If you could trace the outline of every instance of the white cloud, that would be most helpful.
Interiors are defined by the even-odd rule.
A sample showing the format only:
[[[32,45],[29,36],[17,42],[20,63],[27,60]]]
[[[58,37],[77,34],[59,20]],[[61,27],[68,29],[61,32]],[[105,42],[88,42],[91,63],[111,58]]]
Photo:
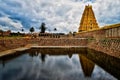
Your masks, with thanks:
[[[4,27],[5,27],[9,26],[7,27],[11,26],[16,28],[17,29],[21,29],[23,27],[21,23],[18,21],[14,21],[7,17],[0,17],[0,22],[4,24],[3,28]]]
[[[96,0],[94,4],[93,2],[93,6],[94,12],[98,21],[99,21],[99,25],[102,26],[108,24],[112,24],[120,22],[120,9],[119,11],[120,7],[120,0],[114,0],[116,1],[110,0],[103,0],[105,1],[101,0]]]

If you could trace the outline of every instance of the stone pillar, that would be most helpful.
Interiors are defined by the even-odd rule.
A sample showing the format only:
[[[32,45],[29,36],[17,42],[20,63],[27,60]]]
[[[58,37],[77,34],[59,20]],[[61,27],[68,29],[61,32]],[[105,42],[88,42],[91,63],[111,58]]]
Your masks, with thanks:
[[[118,27],[118,37],[120,37],[120,27]]]
[[[105,37],[109,37],[109,30],[106,30],[105,33]]]

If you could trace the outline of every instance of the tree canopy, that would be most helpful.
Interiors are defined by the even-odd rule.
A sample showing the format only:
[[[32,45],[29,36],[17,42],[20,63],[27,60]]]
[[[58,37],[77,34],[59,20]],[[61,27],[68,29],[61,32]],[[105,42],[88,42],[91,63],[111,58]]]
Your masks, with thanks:
[[[57,31],[57,28],[54,28],[54,31]]]
[[[20,30],[23,32],[24,30],[25,29]]]
[[[35,31],[34,27],[31,27],[29,31],[31,32],[31,33]]]
[[[45,28],[45,23],[43,22],[40,27],[41,33],[45,33],[46,27]]]

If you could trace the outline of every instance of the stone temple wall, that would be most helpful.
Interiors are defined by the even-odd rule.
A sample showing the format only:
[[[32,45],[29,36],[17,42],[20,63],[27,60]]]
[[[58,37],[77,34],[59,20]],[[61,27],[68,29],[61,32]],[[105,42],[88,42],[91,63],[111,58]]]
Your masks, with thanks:
[[[16,48],[23,47],[29,44],[36,44],[40,46],[86,46],[87,44],[87,40],[85,39],[81,39],[67,38],[26,38],[28,39],[24,38],[18,38],[14,39],[1,39],[0,42],[0,52],[5,50],[12,49]]]
[[[83,39],[75,38],[32,38],[34,39],[29,38],[25,39],[27,38],[17,38],[15,39],[1,39],[0,42],[0,52],[3,51],[11,49],[19,48],[20,47],[24,47],[30,44],[36,44],[40,46],[83,46],[99,51],[106,53],[112,56],[114,56],[118,58],[120,58],[120,39],[118,38],[105,38],[97,40],[93,39],[89,39],[81,38]]]
[[[120,24],[113,24],[115,25],[106,26],[98,30],[96,30],[85,32],[77,33],[75,36],[75,38],[87,38],[88,40],[88,48],[95,49],[95,50],[103,52],[108,54],[112,56],[119,57],[120,59]]]
[[[91,37],[96,39],[107,38],[120,38],[120,24],[114,24],[116,25],[106,26],[100,29],[96,30],[95,30],[84,32],[77,33],[75,36],[77,38],[83,38],[83,37],[87,38],[91,38]]]
[[[3,51],[16,48],[23,47],[29,44],[38,44],[40,46],[85,46],[92,49],[106,53],[112,56],[119,57],[120,59],[120,27],[119,25],[116,27],[110,27],[104,28],[97,30],[87,32],[83,32],[76,34],[74,35],[76,36],[61,38],[22,38],[6,39],[0,39],[0,52]]]
[[[88,46],[89,48],[99,51],[106,53],[109,55],[119,58],[120,58],[120,39],[116,38],[118,39],[115,38],[113,39],[102,39],[98,41],[96,41],[96,40],[89,43]]]
[[[20,39],[14,38],[16,39],[1,39],[0,42],[0,52],[3,51],[16,48],[22,47],[26,45],[27,44],[26,41],[28,40],[24,39],[22,39],[18,38]]]

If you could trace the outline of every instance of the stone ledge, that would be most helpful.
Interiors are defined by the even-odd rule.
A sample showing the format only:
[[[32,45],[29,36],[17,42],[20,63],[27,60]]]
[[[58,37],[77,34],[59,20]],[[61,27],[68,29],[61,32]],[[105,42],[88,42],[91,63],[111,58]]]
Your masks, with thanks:
[[[26,47],[22,47],[20,48],[12,49],[0,52],[0,57],[7,55],[14,54],[15,52],[24,51],[29,49],[31,49]]]

